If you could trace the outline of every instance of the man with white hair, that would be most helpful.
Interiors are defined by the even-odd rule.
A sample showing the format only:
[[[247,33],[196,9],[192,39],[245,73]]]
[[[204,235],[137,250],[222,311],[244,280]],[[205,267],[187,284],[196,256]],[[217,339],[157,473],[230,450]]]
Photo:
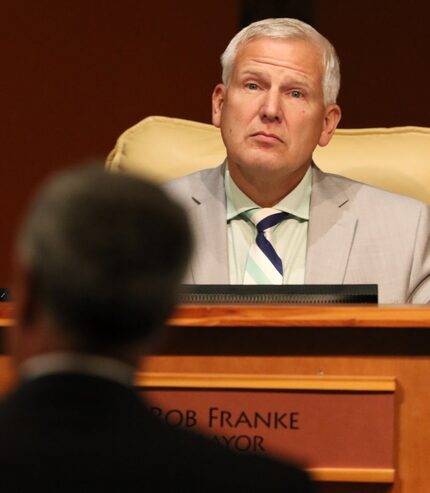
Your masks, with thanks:
[[[429,208],[418,201],[387,192],[338,176],[322,172],[313,162],[312,156],[317,145],[328,145],[341,118],[341,111],[336,102],[340,84],[339,60],[331,43],[309,25],[295,19],[267,19],[250,24],[233,38],[221,58],[223,70],[222,83],[216,86],[212,98],[212,121],[220,129],[227,151],[227,159],[220,167],[202,171],[173,181],[165,186],[186,206],[194,228],[197,248],[185,282],[202,284],[378,284],[379,301],[383,303],[427,303],[430,299]]]

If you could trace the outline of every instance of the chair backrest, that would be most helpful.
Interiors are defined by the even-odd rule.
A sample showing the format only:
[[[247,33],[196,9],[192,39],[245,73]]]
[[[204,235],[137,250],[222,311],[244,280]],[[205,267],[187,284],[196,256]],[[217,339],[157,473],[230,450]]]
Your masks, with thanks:
[[[338,129],[329,145],[322,148],[318,147],[314,154],[314,160],[321,169],[335,173],[391,191],[417,198],[430,204],[430,128],[408,126],[409,127],[355,129]],[[159,182],[163,182],[202,169],[216,166],[224,160],[226,153],[219,130],[211,125],[180,119],[157,116],[150,116],[127,130],[119,137],[115,147],[108,156],[107,168],[111,170],[140,174]]]

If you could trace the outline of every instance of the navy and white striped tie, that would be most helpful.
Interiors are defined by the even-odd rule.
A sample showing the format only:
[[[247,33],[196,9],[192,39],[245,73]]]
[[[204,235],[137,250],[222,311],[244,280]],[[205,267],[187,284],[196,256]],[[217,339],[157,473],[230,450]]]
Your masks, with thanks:
[[[261,209],[252,209],[244,213],[255,225],[257,232],[255,243],[251,245],[246,265],[244,280],[244,284],[282,284],[283,280],[283,271],[282,260],[276,252],[271,242],[271,237],[274,229],[281,221],[285,220],[288,214],[279,210],[270,208],[263,208]]]

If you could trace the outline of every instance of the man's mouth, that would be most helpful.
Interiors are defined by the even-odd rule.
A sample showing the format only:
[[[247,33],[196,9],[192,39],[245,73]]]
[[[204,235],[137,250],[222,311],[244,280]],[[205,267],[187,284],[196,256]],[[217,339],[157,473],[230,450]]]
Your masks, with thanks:
[[[279,142],[283,143],[283,140],[277,135],[272,133],[261,131],[260,132],[256,132],[250,135],[253,137],[257,139],[258,141],[270,143],[273,142]]]

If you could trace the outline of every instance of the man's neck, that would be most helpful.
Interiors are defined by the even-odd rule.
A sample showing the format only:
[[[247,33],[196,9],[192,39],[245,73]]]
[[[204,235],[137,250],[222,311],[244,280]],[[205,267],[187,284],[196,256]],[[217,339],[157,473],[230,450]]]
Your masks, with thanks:
[[[274,172],[262,169],[258,170],[254,169],[250,170],[245,170],[236,166],[229,166],[230,175],[238,188],[254,202],[261,207],[272,207],[279,202],[293,190],[302,180],[308,168],[301,168],[295,172],[290,174],[283,172]]]
[[[114,345],[109,349],[101,344],[102,347],[98,348],[90,346],[86,343],[85,339],[72,331],[60,328],[48,317],[42,317],[31,324],[23,324],[17,326],[11,346],[11,352],[14,356],[15,364],[19,367],[30,359],[48,356],[54,354],[66,354],[78,358],[87,356],[104,358],[117,361],[122,365],[134,368],[138,365],[139,360],[145,349],[145,345],[143,341],[138,340],[127,343]]]

